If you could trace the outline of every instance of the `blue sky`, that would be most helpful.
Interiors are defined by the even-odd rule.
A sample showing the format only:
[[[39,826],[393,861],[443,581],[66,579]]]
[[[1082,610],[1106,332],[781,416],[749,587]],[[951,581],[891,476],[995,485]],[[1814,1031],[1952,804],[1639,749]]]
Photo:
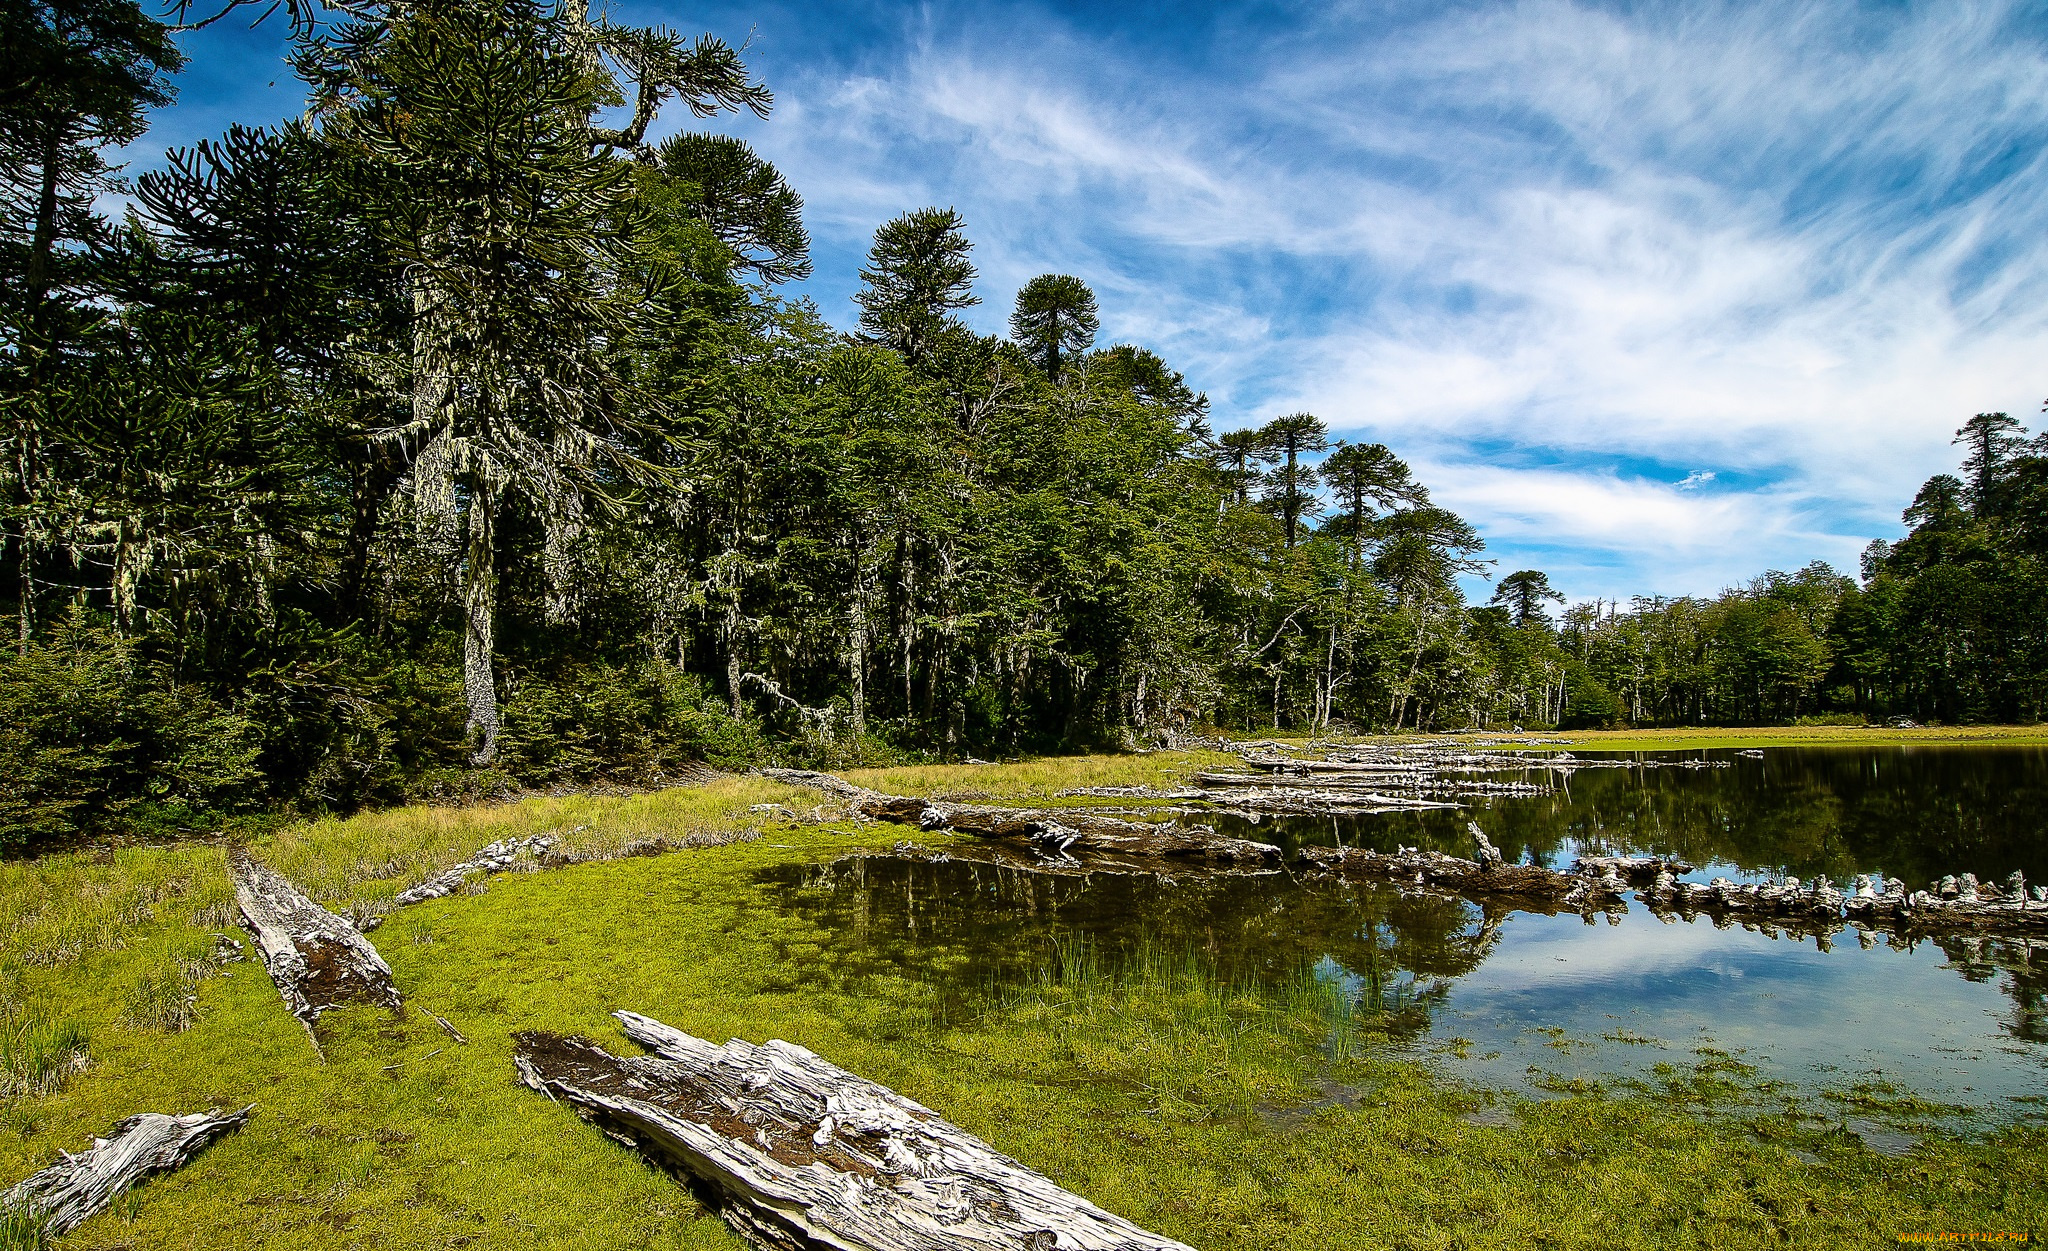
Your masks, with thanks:
[[[1542,567],[1573,599],[1711,593],[1764,570],[1825,559],[1850,572],[1866,541],[1899,533],[1898,514],[1920,481],[1957,463],[1951,433],[1975,411],[2006,410],[2038,429],[2048,381],[2048,6],[2032,3],[1584,3],[1060,4],[710,4],[687,7],[620,0],[615,17],[752,42],[747,59],[779,97],[773,117],[710,123],[754,143],[806,197],[817,275],[801,287],[836,325],[851,327],[856,272],[876,224],[908,208],[950,204],[965,215],[981,272],[976,327],[1000,332],[1016,288],[1042,271],[1080,274],[1099,294],[1104,341],[1150,345],[1212,396],[1219,430],[1305,408],[1345,438],[1384,441],[1412,462],[1437,499],[1477,524],[1501,572]],[[298,111],[277,19],[254,31],[223,24],[189,36],[180,99],[129,154],[133,171],[157,164],[162,147]]]

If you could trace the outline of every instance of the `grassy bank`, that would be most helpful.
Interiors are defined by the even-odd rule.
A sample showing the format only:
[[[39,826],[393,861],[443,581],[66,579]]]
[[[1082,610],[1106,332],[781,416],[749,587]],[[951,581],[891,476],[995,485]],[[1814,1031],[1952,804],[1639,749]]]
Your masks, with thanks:
[[[701,847],[495,879],[486,890],[396,912],[373,936],[415,1009],[403,1022],[366,1009],[336,1013],[322,1064],[256,963],[213,964],[216,933],[233,933],[223,848],[184,845],[0,864],[0,991],[10,1092],[0,1103],[0,1180],[24,1175],[132,1112],[257,1104],[256,1118],[184,1171],[148,1185],[65,1240],[69,1247],[738,1247],[673,1181],[511,1079],[511,1033],[524,1028],[578,1032],[625,1047],[606,1011],[632,1007],[710,1039],[786,1037],[911,1096],[1098,1203],[1201,1248],[1891,1246],[1899,1232],[2041,1228],[2048,1211],[2048,1134],[2018,1129],[1982,1141],[1934,1140],[1906,1157],[1883,1157],[1720,1056],[1701,1056],[1645,1087],[1575,1090],[1540,1104],[1456,1089],[1391,1044],[1377,1021],[1310,974],[1263,987],[1217,981],[1190,953],[1160,950],[1117,962],[1075,947],[1024,984],[991,989],[966,1006],[940,999],[917,967],[857,963],[831,933],[787,907],[791,868],[902,838],[901,827],[845,825],[814,793],[748,778],[624,799],[548,799],[489,809],[409,809],[290,828],[253,849],[332,906],[374,910],[395,891],[497,838],[550,831],[591,854],[621,853],[657,838]],[[1157,780],[1193,759],[1154,755],[862,774],[883,789],[1033,798],[1074,786]],[[426,1014],[447,1016],[470,1041],[458,1046]],[[935,945],[920,955],[936,966],[955,954]]]
[[[1513,742],[1535,738],[1544,746],[1582,747],[1591,750],[1678,750],[1785,746],[2048,745],[2048,724],[2036,725],[1975,725],[1901,728],[1866,726],[1659,727],[1614,730],[1530,731],[1518,735],[1505,731],[1466,731],[1443,734],[1364,735],[1347,741],[1390,744],[1441,741]],[[1315,737],[1304,732],[1257,731],[1232,736],[1244,740],[1268,739],[1307,741]]]
[[[1901,728],[1855,726],[1690,728],[1566,732],[1554,736],[1591,750],[1671,750],[1705,748],[1757,748],[1777,746],[1839,746],[2048,745],[2048,725],[1970,726]]]

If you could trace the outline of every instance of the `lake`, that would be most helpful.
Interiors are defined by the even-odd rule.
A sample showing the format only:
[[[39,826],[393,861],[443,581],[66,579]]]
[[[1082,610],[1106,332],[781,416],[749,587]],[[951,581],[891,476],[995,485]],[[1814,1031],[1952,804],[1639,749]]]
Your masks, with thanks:
[[[1470,901],[1407,895],[1385,885],[1298,880],[1290,873],[1245,876],[1057,875],[966,861],[870,856],[776,874],[783,905],[835,933],[831,960],[843,970],[886,970],[928,982],[957,1010],[1040,973],[1079,946],[1110,960],[1144,950],[1192,951],[1219,980],[1276,985],[1306,970],[1345,989],[1361,1010],[1458,1081],[1536,1095],[1577,1082],[1653,1077],[1662,1067],[1728,1058],[1805,1093],[1834,1093],[1845,1115],[1906,1100],[1944,1105],[1964,1124],[2039,1113],[2048,1094],[2048,941],[1960,938],[1904,944],[1850,929],[1827,939],[1656,917],[1638,903],[1618,917],[1491,912]],[[1546,794],[1471,799],[1460,809],[1342,818],[1218,819],[1218,831],[1286,845],[1417,846],[1470,855],[1466,821],[1476,821],[1509,858],[1565,868],[1579,853],[1673,855],[1697,864],[1699,878],[1887,874],[1918,888],[1947,872],[2048,881],[2048,749],[1945,747],[1767,749],[1760,759],[1719,751],[1582,758],[1729,761],[1727,768],[1584,769],[1560,780],[1532,770]],[[1860,1129],[1875,1147],[1906,1141],[1867,1121]]]

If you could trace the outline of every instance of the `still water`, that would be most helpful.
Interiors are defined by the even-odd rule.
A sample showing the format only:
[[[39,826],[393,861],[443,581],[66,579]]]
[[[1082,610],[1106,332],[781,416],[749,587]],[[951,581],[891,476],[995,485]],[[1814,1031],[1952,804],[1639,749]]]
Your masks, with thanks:
[[[1996,1118],[2037,1114],[2048,1091],[2048,941],[1955,939],[1902,945],[1845,931],[1831,941],[1657,918],[1639,905],[1613,919],[1488,912],[1472,902],[1409,897],[1379,885],[1297,881],[1289,874],[1161,880],[1127,875],[1055,876],[981,864],[877,857],[778,876],[785,906],[831,928],[840,961],[923,979],[963,1006],[995,986],[1032,976],[1077,942],[1109,955],[1148,947],[1195,950],[1220,979],[1278,982],[1313,967],[1456,1077],[1480,1086],[1531,1091],[1571,1080],[1634,1075],[1723,1051],[1805,1092],[1880,1088]],[[2035,748],[1768,749],[1760,760],[1719,752],[1651,755],[1650,759],[1731,759],[1731,768],[1582,770],[1544,795],[1473,799],[1462,810],[1349,818],[1218,822],[1225,831],[1288,845],[1421,846],[1469,854],[1464,822],[1475,819],[1507,856],[1564,867],[1581,852],[1666,854],[1694,861],[1703,876],[1892,874],[1917,887],[1946,872],[2002,878],[2014,868],[2048,882],[2048,752]]]

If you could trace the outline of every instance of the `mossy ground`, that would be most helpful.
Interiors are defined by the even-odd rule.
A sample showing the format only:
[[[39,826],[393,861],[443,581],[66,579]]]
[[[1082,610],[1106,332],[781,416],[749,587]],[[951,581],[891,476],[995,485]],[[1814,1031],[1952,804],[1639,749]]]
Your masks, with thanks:
[[[252,849],[334,907],[369,905],[500,836],[555,830],[594,850],[644,837],[760,831],[751,841],[498,878],[486,890],[398,911],[373,936],[413,1008],[402,1021],[365,1008],[329,1015],[322,1063],[253,960],[210,973],[215,933],[233,933],[224,848],[185,844],[0,864],[0,989],[9,1023],[84,1033],[91,1061],[82,1072],[51,1074],[57,1090],[0,1101],[0,1178],[21,1177],[134,1111],[258,1105],[256,1118],[183,1171],[146,1185],[63,1240],[66,1247],[737,1247],[683,1188],[511,1078],[511,1033],[531,1028],[581,1033],[624,1048],[607,1011],[631,1007],[705,1037],[788,1038],[913,1097],[1094,1201],[1200,1248],[1892,1246],[1900,1233],[2048,1228],[2048,1133],[2020,1127],[1975,1140],[1934,1137],[1907,1156],[1883,1156],[1721,1063],[1673,1070],[1664,1086],[1582,1090],[1537,1103],[1458,1089],[1391,1044],[1312,976],[1280,988],[1217,985],[1192,958],[1164,952],[1109,969],[1080,954],[1026,986],[992,991],[969,1012],[946,1007],[918,977],[840,962],[832,935],[786,911],[762,871],[897,841],[901,828],[837,823],[815,794],[745,777],[629,799],[538,799],[496,809],[412,809],[290,828]],[[1154,780],[1191,759],[1154,755],[863,775],[887,789],[1033,795],[1075,786]],[[457,1045],[426,1013],[448,1017],[469,1040]]]

